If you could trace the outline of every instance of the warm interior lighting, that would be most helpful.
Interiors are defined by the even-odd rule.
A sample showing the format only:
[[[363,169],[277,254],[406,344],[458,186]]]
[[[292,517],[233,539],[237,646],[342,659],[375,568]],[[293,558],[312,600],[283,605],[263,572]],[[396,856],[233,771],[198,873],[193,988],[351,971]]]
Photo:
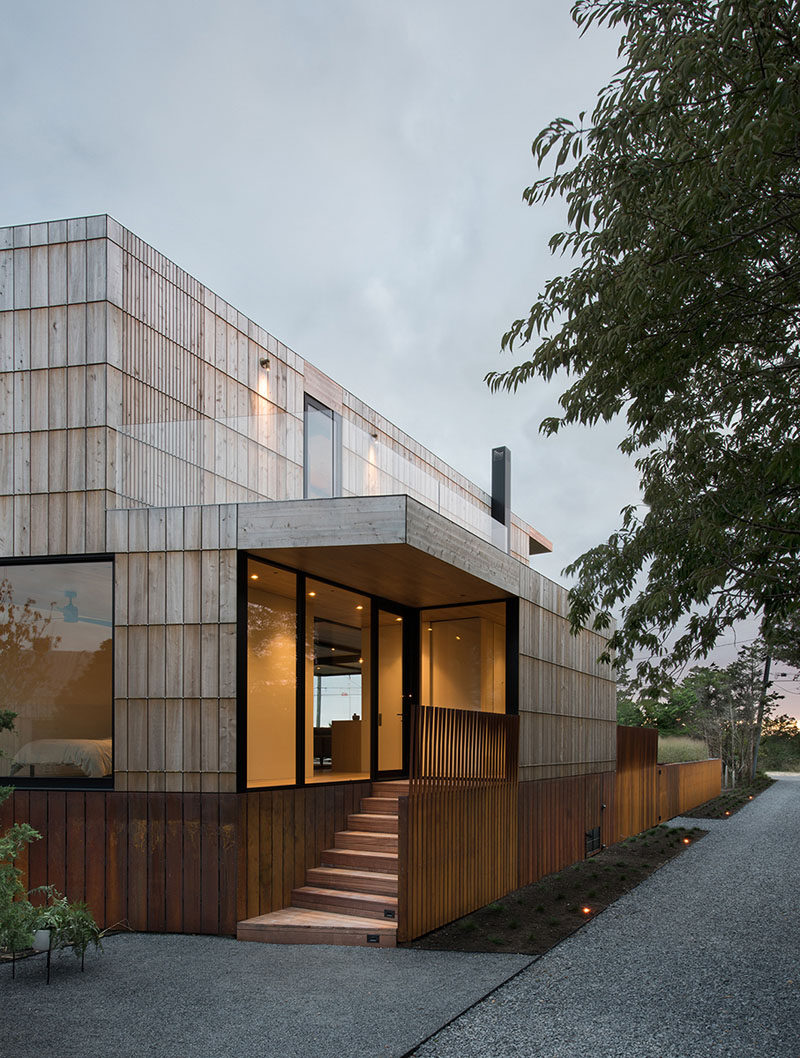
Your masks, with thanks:
[[[316,592],[314,591],[309,591],[308,594],[309,597],[314,597],[316,596]]]
[[[253,580],[258,580],[258,574],[254,573],[250,575],[250,579]]]
[[[395,622],[402,622],[402,617],[397,616],[395,620],[397,621]]]
[[[363,609],[363,605],[360,604],[356,606],[356,610],[358,611],[362,611]]]
[[[359,657],[358,661],[360,664],[363,663],[363,657]]]

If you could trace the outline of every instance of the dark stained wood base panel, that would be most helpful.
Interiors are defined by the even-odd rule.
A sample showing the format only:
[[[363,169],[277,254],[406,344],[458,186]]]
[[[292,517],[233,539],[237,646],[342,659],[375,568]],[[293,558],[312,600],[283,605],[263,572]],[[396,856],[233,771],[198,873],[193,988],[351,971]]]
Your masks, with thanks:
[[[608,845],[613,841],[615,778],[614,771],[562,778],[535,780],[519,784],[519,832],[518,885],[525,885],[557,871],[585,857],[585,833],[598,825],[601,829],[601,842]]]
[[[0,826],[12,820],[33,821],[42,838],[31,846],[31,854],[19,862],[28,888],[52,883],[72,901],[84,900],[103,929],[123,924],[136,931],[234,934],[236,925],[237,794],[128,793],[109,791],[16,791],[0,810]]]

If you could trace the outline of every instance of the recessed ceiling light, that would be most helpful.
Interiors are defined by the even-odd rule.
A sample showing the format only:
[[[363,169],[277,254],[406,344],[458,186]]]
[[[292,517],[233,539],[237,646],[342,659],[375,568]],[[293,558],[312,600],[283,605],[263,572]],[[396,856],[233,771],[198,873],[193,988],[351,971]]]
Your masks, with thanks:
[[[363,605],[360,604],[356,606],[356,610],[358,611],[362,611],[363,609]]]
[[[309,591],[308,594],[309,597],[314,597],[316,596],[316,592],[314,591]]]
[[[253,580],[257,580],[259,579],[258,574],[254,573],[250,575],[250,579]]]

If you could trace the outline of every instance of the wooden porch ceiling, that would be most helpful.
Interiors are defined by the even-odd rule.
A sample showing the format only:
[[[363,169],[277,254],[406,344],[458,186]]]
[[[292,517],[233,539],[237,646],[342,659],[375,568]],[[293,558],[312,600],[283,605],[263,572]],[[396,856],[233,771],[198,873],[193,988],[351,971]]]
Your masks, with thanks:
[[[506,598],[519,593],[520,562],[406,496],[394,497],[369,497],[240,505],[238,547],[263,558],[414,607]]]

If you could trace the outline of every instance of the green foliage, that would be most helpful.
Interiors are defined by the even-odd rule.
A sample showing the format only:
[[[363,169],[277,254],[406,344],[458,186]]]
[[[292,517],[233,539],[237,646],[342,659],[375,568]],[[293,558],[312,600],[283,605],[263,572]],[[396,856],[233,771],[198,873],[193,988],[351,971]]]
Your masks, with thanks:
[[[101,932],[88,907],[84,902],[71,903],[52,886],[45,886],[35,891],[45,893],[48,902],[40,906],[29,905],[30,930],[47,929],[51,931],[51,949],[57,949],[70,947],[77,958],[82,960],[88,946],[93,943],[96,948],[102,948]]]
[[[773,656],[778,660],[786,663],[796,668],[800,668],[800,613],[795,613],[790,616],[770,629],[769,638]]]
[[[101,932],[86,904],[82,902],[71,903],[52,886],[44,886],[27,893],[22,883],[22,873],[15,862],[29,843],[40,839],[41,835],[27,823],[16,823],[0,834],[0,947],[15,952],[30,947],[33,933],[37,929],[51,929],[51,948],[71,947],[76,957],[82,960],[89,943],[101,948]],[[0,715],[0,731],[13,729],[14,713],[3,711]],[[7,800],[14,790],[10,787],[0,787],[0,804]],[[35,894],[45,895],[45,904],[34,905],[29,898]]]
[[[704,741],[683,736],[671,736],[663,737],[659,736],[658,743],[658,763],[679,763],[693,761],[706,760],[709,756],[708,747]]]
[[[567,373],[560,413],[541,424],[548,435],[571,423],[591,424],[624,415],[628,429],[621,449],[636,458],[644,504],[623,510],[621,528],[566,569],[578,579],[570,597],[572,626],[608,627],[614,612],[623,616],[610,644],[619,665],[642,651],[650,657],[636,668],[640,680],[660,683],[676,665],[706,656],[724,629],[755,613],[779,624],[800,610],[800,533],[797,518],[800,487],[800,355],[797,336],[800,319],[800,35],[800,0],[577,0],[572,17],[583,33],[594,23],[622,30],[621,71],[600,94],[593,114],[553,120],[535,139],[532,150],[539,167],[552,162],[552,172],[529,187],[523,196],[531,206],[561,195],[567,204],[568,228],[552,237],[551,250],[573,258],[573,267],[544,285],[526,318],[517,320],[503,339],[504,350],[526,346],[527,361],[486,376],[490,387],[514,390],[529,380]]]
[[[785,714],[765,721],[759,755],[759,764],[763,769],[773,771],[800,771],[800,733],[796,719]]]

